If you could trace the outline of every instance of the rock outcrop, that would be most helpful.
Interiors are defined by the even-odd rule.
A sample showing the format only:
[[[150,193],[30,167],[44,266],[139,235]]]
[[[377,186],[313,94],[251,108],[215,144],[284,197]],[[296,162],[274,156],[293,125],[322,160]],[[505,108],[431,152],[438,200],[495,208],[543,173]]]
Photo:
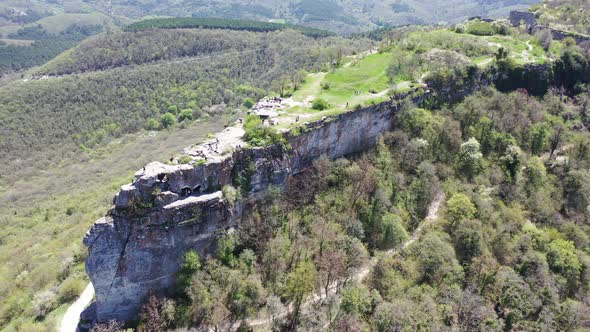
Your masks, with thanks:
[[[223,196],[221,189],[226,185],[238,187],[247,192],[250,199],[271,186],[284,186],[290,177],[303,171],[323,155],[333,159],[366,150],[375,145],[379,136],[391,129],[394,116],[400,107],[401,101],[393,99],[387,102],[326,118],[302,126],[297,134],[286,133],[287,146],[278,145],[260,148],[241,148],[226,157],[201,164],[171,166],[156,162],[149,164],[137,173],[133,183],[123,186],[114,199],[114,206],[105,217],[98,220],[87,234],[83,243],[90,249],[86,262],[86,270],[94,285],[96,293],[96,314],[98,321],[118,320],[123,321],[133,320],[151,290],[162,295],[174,288],[175,276],[185,252],[192,249],[202,254],[210,253],[215,248],[215,239],[228,228],[237,225],[243,210],[243,202],[228,202]],[[418,103],[425,95],[421,93],[412,100]]]
[[[191,165],[167,165],[157,162],[151,163],[136,173],[133,183],[123,186],[114,199],[114,205],[107,215],[96,222],[83,239],[89,251],[85,266],[96,291],[96,319],[101,322],[112,320],[127,321],[135,319],[141,306],[151,291],[164,295],[174,289],[176,273],[180,266],[184,253],[192,249],[203,255],[213,252],[218,236],[238,223],[242,215],[246,201],[254,199],[271,186],[284,187],[290,178],[310,167],[314,161],[323,156],[333,159],[368,150],[375,145],[380,135],[392,129],[395,115],[406,100],[419,104],[433,98],[459,98],[493,82],[494,73],[482,74],[463,91],[433,92],[419,90],[395,97],[386,102],[344,113],[306,124],[284,135],[288,144],[256,148],[239,148],[231,153]],[[227,185],[239,188],[246,195],[241,201],[228,202],[222,193],[222,188]]]

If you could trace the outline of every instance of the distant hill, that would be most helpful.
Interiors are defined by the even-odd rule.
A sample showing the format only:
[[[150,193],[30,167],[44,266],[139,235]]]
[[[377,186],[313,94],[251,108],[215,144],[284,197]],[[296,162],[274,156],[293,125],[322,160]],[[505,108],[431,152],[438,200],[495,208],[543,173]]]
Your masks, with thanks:
[[[245,1],[233,0],[189,0],[185,1],[159,0],[113,0],[115,1],[67,2],[67,12],[80,13],[102,13],[118,19],[124,18],[138,20],[148,17],[166,16],[181,17],[191,16],[196,17],[213,17],[239,19],[249,19],[297,24],[320,28],[342,33],[350,33],[369,30],[381,27],[414,24],[426,24],[443,22],[454,23],[476,15],[499,17],[505,15],[512,9],[525,8],[538,2],[534,0],[505,0],[501,1],[487,0],[435,0],[429,1],[407,0],[370,0],[354,1],[332,0],[254,0]],[[41,17],[54,15],[65,9],[56,3],[46,0],[34,6],[30,4],[18,6],[19,2],[10,0],[4,10],[6,19],[16,21],[30,20],[34,21]],[[15,15],[14,10],[26,15]],[[3,24],[0,19],[0,32]]]

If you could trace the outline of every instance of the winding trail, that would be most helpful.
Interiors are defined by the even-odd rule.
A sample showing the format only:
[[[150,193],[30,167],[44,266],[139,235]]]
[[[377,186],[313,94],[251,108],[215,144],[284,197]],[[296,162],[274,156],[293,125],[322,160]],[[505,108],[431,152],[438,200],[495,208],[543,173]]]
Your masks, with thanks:
[[[394,255],[406,249],[418,240],[422,233],[423,229],[431,224],[438,219],[441,206],[445,199],[445,193],[440,190],[435,196],[429,207],[427,216],[424,220],[408,239],[398,247],[384,252],[380,255],[376,255],[367,263],[355,273],[353,277],[345,282],[362,282],[369,274],[372,269],[378,262],[381,257]],[[312,295],[302,306],[302,308],[308,307],[314,303],[326,298],[335,295],[341,283],[337,282],[329,286],[327,293],[321,290]],[[258,319],[245,321],[251,327],[258,327],[272,324],[272,318],[262,318]],[[274,319],[280,319],[286,317],[294,308],[290,305],[280,314],[274,317]],[[236,331],[240,325],[240,321],[232,325],[231,330]]]
[[[80,296],[67,310],[63,317],[59,328],[59,332],[76,332],[80,317],[80,315],[85,308],[90,304],[94,297],[94,289],[92,283],[89,283],[83,292]]]

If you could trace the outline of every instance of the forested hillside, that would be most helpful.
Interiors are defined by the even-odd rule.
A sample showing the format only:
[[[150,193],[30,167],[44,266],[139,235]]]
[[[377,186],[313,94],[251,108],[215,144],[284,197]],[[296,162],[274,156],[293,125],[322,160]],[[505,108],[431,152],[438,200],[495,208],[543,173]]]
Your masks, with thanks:
[[[59,33],[50,33],[40,25],[30,27],[22,28],[8,35],[9,39],[5,41],[0,41],[0,77],[7,73],[21,71],[45,63],[64,51],[74,46],[83,39],[98,32],[102,31],[103,27],[99,25],[95,26],[89,26],[71,25],[63,31]]]
[[[589,12],[590,8],[590,4],[586,1],[582,0],[558,0],[556,1],[543,1],[542,3],[532,7],[531,9],[538,17],[540,23],[549,25],[555,28],[587,35],[590,35],[590,16]]]

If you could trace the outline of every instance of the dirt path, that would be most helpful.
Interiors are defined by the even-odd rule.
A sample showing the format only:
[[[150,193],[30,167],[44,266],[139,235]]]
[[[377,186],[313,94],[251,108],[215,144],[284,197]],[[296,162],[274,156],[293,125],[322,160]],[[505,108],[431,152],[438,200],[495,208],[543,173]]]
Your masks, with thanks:
[[[429,206],[428,213],[425,219],[407,240],[397,248],[382,253],[385,256],[390,256],[398,253],[406,249],[419,239],[425,226],[432,224],[439,216],[440,208],[445,199],[445,194],[441,190],[435,197]],[[361,282],[367,277],[374,266],[378,263],[379,259],[382,255],[379,255],[372,258],[367,264],[357,271],[350,281],[357,282]],[[324,291],[319,291],[312,296],[303,304],[302,308],[305,308],[320,300],[329,296],[335,295],[339,285],[338,283],[334,283],[329,288],[327,293]],[[261,318],[254,320],[248,320],[247,323],[250,327],[257,327],[272,324],[272,318]],[[286,317],[292,310],[292,306],[290,306],[282,313],[274,318],[278,319]],[[238,322],[232,326],[232,330],[236,330],[241,325]]]
[[[62,320],[59,328],[59,332],[76,332],[78,323],[79,323],[80,315],[82,312],[94,298],[94,290],[93,286],[90,282],[80,296],[67,310]]]

